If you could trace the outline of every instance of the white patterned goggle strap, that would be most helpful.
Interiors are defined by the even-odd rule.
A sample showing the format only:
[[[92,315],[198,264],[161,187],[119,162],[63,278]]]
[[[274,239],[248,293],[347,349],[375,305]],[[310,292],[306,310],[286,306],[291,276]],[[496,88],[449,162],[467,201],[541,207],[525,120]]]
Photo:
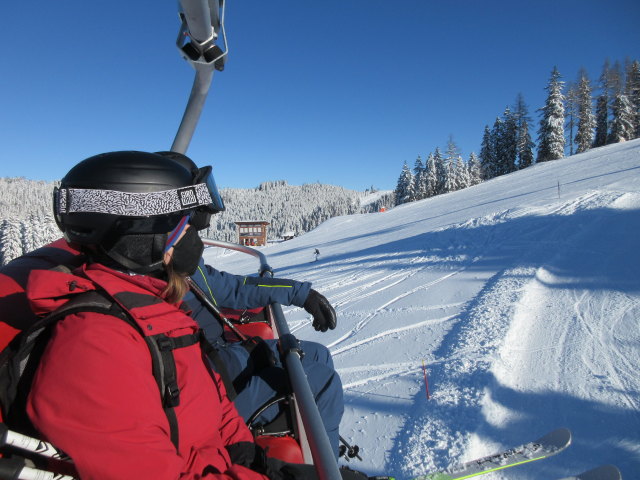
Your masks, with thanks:
[[[136,217],[143,217],[167,214],[211,204],[212,199],[205,182],[197,185],[157,192],[133,193],[110,190],[63,188],[58,190],[56,205],[58,214],[87,212],[88,213],[100,213]]]

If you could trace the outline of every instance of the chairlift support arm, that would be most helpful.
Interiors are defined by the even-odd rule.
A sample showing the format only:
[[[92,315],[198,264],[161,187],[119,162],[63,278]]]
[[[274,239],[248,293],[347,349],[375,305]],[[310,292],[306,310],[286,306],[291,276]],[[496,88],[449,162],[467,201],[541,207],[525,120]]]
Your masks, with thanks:
[[[195,76],[190,96],[178,130],[171,147],[172,151],[185,154],[192,138],[206,100],[214,74],[214,70],[223,70],[228,50],[224,25],[224,0],[180,0],[181,10],[179,14],[181,25],[176,44],[181,55],[195,70]],[[217,45],[220,39],[222,46]]]

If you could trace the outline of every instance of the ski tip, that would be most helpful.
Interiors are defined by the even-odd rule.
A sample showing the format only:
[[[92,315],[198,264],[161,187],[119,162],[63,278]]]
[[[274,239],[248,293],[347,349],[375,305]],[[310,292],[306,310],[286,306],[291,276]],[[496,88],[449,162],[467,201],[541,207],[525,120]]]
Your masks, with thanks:
[[[572,435],[571,431],[567,428],[560,428],[546,434],[535,442],[538,443],[554,446],[559,449],[563,449],[567,447],[571,444],[572,439]]]

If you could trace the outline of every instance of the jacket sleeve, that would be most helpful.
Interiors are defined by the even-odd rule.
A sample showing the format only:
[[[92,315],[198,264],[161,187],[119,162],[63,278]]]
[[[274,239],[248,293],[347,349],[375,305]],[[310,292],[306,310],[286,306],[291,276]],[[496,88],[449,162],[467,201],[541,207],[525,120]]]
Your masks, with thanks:
[[[259,307],[274,303],[302,307],[308,295],[311,286],[310,282],[300,282],[293,280],[275,278],[253,277],[235,275],[217,270],[201,261],[197,271],[192,278],[212,299],[219,307],[242,309]]]
[[[179,370],[179,380],[188,381],[188,388],[181,387],[181,404],[176,409],[180,435],[180,449],[178,453],[170,439],[168,421],[160,403],[157,383],[151,373],[151,361],[148,348],[141,335],[119,319],[97,313],[78,313],[59,322],[41,360],[28,401],[27,411],[34,425],[44,436],[71,456],[82,480],[141,479],[151,478],[159,480],[210,478],[245,480],[265,480],[265,476],[231,463],[223,448],[227,441],[246,440],[249,433],[240,426],[241,421],[230,407],[217,401],[218,394],[225,397],[211,380],[209,372],[198,365],[184,374]],[[191,352],[186,348],[176,360],[177,366],[192,365],[200,356],[199,347],[193,346]]]

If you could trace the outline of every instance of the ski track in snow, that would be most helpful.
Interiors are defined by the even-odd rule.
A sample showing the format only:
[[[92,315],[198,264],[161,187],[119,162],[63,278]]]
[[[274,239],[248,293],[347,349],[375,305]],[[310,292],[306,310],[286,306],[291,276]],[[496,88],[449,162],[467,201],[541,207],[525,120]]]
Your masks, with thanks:
[[[353,342],[343,347],[330,350],[333,356],[335,356],[344,352],[352,349],[360,345],[369,344],[375,340],[401,332],[419,328],[424,326],[449,320],[454,316],[441,319],[429,320],[389,330],[383,331],[373,336],[365,338],[361,340]],[[329,345],[330,348],[333,345]]]
[[[370,321],[382,311],[386,309],[398,301],[417,292],[428,289],[436,284],[444,281],[462,271],[462,269],[443,276],[427,284],[418,286],[392,298],[379,306],[372,312],[368,314],[344,335],[331,343],[327,345],[330,349],[335,346],[348,340],[356,335],[359,331],[363,330]],[[383,287],[378,288],[375,292],[367,294],[370,295],[378,294],[387,289],[411,278],[412,276],[417,274],[420,270],[408,273],[394,275],[394,277],[401,276],[397,281],[395,277],[391,283]],[[365,342],[365,339],[341,348],[332,350],[332,353],[340,353],[352,347]],[[392,333],[409,328],[417,328],[423,324],[417,324],[412,326],[401,329],[391,330],[387,332]],[[378,338],[387,334],[385,331],[371,338],[371,339]]]

